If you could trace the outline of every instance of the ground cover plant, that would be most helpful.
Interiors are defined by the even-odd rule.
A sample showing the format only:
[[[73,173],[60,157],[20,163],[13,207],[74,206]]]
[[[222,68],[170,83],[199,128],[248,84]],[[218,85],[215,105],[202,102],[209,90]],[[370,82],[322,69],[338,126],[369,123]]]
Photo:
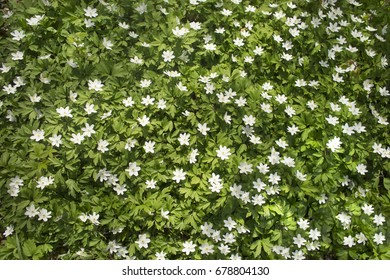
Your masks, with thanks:
[[[388,26],[390,13],[388,1],[338,0],[259,1],[237,0],[160,0],[146,1],[116,0],[98,1],[54,0],[13,0],[2,4],[0,51],[0,259],[390,259],[390,172],[389,103],[390,87]]]

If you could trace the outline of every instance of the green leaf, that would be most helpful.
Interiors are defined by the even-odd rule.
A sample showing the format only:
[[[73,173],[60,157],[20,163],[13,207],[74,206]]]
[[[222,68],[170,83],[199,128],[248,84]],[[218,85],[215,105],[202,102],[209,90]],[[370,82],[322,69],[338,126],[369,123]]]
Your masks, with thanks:
[[[30,257],[31,257],[36,253],[37,249],[37,248],[33,240],[25,240],[23,244],[23,252],[25,256]]]
[[[193,185],[201,183],[200,182],[200,178],[196,176],[194,176],[193,178],[192,176],[191,183]]]
[[[264,250],[267,254],[268,255],[270,255],[272,251],[272,244],[270,242],[269,238],[267,238],[262,240],[261,239],[262,246]]]
[[[254,251],[253,254],[255,258],[259,257],[261,253],[262,249],[262,241],[260,240],[256,240],[258,241],[253,242],[250,247],[251,250]]]
[[[390,191],[390,178],[384,178],[384,182],[383,180],[384,184],[384,187],[388,190]]]

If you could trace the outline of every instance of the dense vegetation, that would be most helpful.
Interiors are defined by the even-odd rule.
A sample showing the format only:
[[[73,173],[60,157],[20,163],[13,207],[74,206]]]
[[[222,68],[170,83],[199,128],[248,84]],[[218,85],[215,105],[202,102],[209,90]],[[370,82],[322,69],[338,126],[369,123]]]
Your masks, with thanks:
[[[14,0],[2,5],[0,51],[0,259],[390,259],[390,139],[389,134],[390,86],[388,25],[390,14],[388,1],[338,0],[257,1],[241,0],[158,0],[149,1],[113,0],[101,1],[49,0]]]

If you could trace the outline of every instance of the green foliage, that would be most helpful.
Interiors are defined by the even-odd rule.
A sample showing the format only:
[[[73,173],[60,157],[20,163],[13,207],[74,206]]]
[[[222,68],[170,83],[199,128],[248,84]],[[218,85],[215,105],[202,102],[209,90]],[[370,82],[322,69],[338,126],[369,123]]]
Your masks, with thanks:
[[[106,1],[9,1],[0,18],[0,233],[0,259],[321,259],[390,259],[390,185],[389,88],[390,72],[388,66],[390,47],[387,29],[390,14],[388,1],[341,1],[156,0],[134,1],[114,0]]]

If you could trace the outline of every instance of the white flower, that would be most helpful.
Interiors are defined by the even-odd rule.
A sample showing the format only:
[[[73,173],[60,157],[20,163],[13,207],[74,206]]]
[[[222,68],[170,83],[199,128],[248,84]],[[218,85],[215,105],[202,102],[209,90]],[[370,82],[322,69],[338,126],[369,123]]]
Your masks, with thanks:
[[[101,140],[103,139],[99,140],[97,147],[97,150],[103,153],[109,150],[108,148],[109,142],[105,140]]]
[[[74,102],[76,102],[78,94],[76,92],[70,91],[69,95],[69,99]]]
[[[208,255],[214,253],[214,245],[211,245],[207,243],[205,243],[200,246],[201,252],[201,254],[205,254]]]
[[[342,224],[344,227],[345,228],[347,228],[350,223],[351,223],[351,217],[345,213],[344,212],[339,214],[336,217]]]
[[[140,85],[142,88],[146,88],[150,86],[152,83],[152,81],[150,80],[144,79],[140,81]]]
[[[8,237],[8,236],[13,234],[14,233],[14,229],[13,225],[9,225],[11,226],[6,227],[6,229],[4,233],[3,234],[4,237]]]
[[[84,128],[82,128],[83,133],[82,135],[86,137],[92,137],[90,136],[96,132],[94,129],[94,125],[90,125],[87,123],[86,123]]]
[[[297,223],[299,227],[300,228],[304,230],[307,230],[305,229],[309,228],[309,223],[307,219],[304,219],[300,218],[300,219]]]
[[[146,106],[153,105],[155,100],[156,99],[149,96],[151,95],[147,95],[147,96],[142,98],[141,104],[145,105]]]
[[[349,135],[349,136],[355,133],[353,125],[351,128],[347,123],[342,126],[343,131],[341,131],[345,134]]]
[[[280,104],[282,104],[286,102],[287,101],[287,97],[283,94],[283,95],[278,94],[275,98],[276,101]]]
[[[131,107],[133,106],[135,102],[133,101],[132,97],[128,97],[128,98],[122,100],[122,104],[123,103],[125,107]]]
[[[121,22],[117,25],[120,27],[126,30],[130,28],[129,24],[128,24],[125,22]]]
[[[41,208],[43,209],[39,210],[38,215],[38,220],[43,220],[44,222],[48,221],[49,218],[51,218],[51,213],[53,212],[49,211],[45,210],[47,209]]]
[[[135,243],[139,246],[140,250],[142,248],[148,248],[148,244],[150,243],[150,239],[148,238],[147,238],[146,234],[141,234],[140,233],[139,238]]]
[[[131,58],[130,61],[131,62],[135,64],[136,64],[140,65],[144,63],[143,62],[142,58],[137,57],[139,56],[134,56],[134,58]]]
[[[173,34],[177,37],[182,37],[188,33],[189,31],[188,29],[183,27],[184,28],[175,27],[177,28],[172,29]]]
[[[176,86],[178,87],[180,91],[187,91],[188,90],[187,87],[182,84],[182,82],[179,82]]]
[[[72,118],[74,116],[71,113],[72,109],[71,111],[68,106],[64,108],[62,107],[56,109],[57,113],[61,116],[59,117],[68,117]]]
[[[212,43],[208,43],[204,45],[204,48],[207,50],[211,51],[215,51],[217,46],[216,44]]]
[[[155,253],[156,260],[166,260],[166,253],[165,253],[163,251]]]
[[[239,172],[244,174],[248,174],[252,173],[253,169],[252,166],[254,165],[250,164],[249,164],[245,162],[241,162],[238,167],[239,168]]]
[[[245,44],[242,38],[235,38],[237,39],[233,39],[234,46],[235,45],[239,47],[244,46]]]
[[[183,169],[176,169],[173,173],[174,176],[173,176],[172,180],[176,181],[176,183],[178,183],[183,180],[185,180],[186,172],[183,171]]]
[[[103,87],[104,86],[100,80],[94,79],[96,80],[89,80],[88,83],[89,90],[101,91]]]
[[[376,226],[380,226],[383,225],[384,221],[385,223],[385,219],[382,214],[378,214],[380,215],[375,215],[373,219],[373,221]]]
[[[339,123],[339,119],[338,117],[334,117],[330,115],[329,116],[325,118],[329,124],[333,125],[334,126]]]
[[[355,244],[354,238],[350,235],[348,237],[344,237],[343,244],[344,245],[349,247],[353,247]]]
[[[37,130],[33,130],[32,132],[32,136],[29,138],[36,141],[36,142],[40,142],[39,141],[44,139],[44,132],[45,134],[44,130],[38,129]]]
[[[93,8],[92,8],[88,6],[85,10],[84,8],[85,16],[88,17],[93,18],[98,16],[97,9]]]
[[[43,15],[37,15],[28,19],[26,19],[28,25],[29,24],[31,26],[35,26],[39,24],[40,22],[44,17]]]
[[[129,151],[132,151],[130,150],[136,146],[134,145],[138,142],[135,140],[130,138],[128,139],[127,140],[125,145],[125,149]]]
[[[0,66],[0,71],[3,73],[8,73],[11,69],[11,67],[6,65],[3,63],[2,64],[1,68]]]
[[[162,109],[161,110],[165,109],[167,105],[166,106],[166,101],[163,99],[161,99],[159,100],[157,105],[158,109]]]
[[[366,165],[362,164],[358,164],[356,168],[357,172],[362,175],[363,175],[368,172],[367,167]]]
[[[162,55],[162,57],[164,61],[164,62],[168,62],[172,61],[175,57],[174,52],[169,50],[165,51],[164,51]]]
[[[229,124],[231,124],[231,116],[226,113],[224,115],[224,121]]]
[[[147,12],[147,5],[145,3],[141,3],[140,5],[136,7],[136,11],[141,14],[143,14]]]
[[[364,204],[364,207],[363,205],[362,209],[365,214],[370,216],[370,215],[374,213],[374,210],[372,205]]]
[[[303,87],[307,85],[307,82],[306,81],[302,79],[299,79],[295,81],[295,86],[298,87]]]
[[[84,109],[88,116],[89,115],[93,113],[96,113],[97,112],[94,108],[94,104],[90,104],[88,103],[86,104]]]
[[[292,108],[294,107],[292,107],[288,105],[287,107],[286,105],[285,113],[290,117],[291,117],[296,114],[295,110]]]
[[[321,196],[318,200],[319,204],[323,204],[326,203],[326,202],[328,198],[325,194],[321,194]]]
[[[364,90],[365,90],[369,93],[374,86],[374,84],[370,81],[372,80],[367,79],[363,82],[363,86]]]
[[[188,157],[189,162],[192,164],[196,163],[197,159],[195,158],[199,155],[198,150],[199,149],[192,149]]]
[[[229,10],[225,9],[223,9],[221,13],[225,16],[229,16],[232,15],[233,12]]]
[[[72,137],[70,140],[72,142],[76,144],[81,144],[81,143],[85,138],[85,136],[84,135],[79,133],[75,134],[73,132]]]
[[[16,93],[17,89],[17,87],[13,85],[9,84],[8,85],[4,85],[3,87],[3,91],[4,91],[8,94],[12,94]]]
[[[146,154],[147,153],[154,153],[155,143],[154,141],[146,141],[143,147]]]
[[[198,123],[198,131],[203,135],[207,135],[207,132],[211,129],[207,127],[207,123],[202,124]]]
[[[145,115],[143,116],[141,117],[143,118],[137,118],[137,119],[141,126],[143,126],[143,127],[150,123],[150,118]]]
[[[85,18],[84,21],[84,23],[87,29],[88,28],[95,26],[95,23],[90,19]]]
[[[258,137],[252,134],[251,136],[250,134],[250,142],[254,144],[261,144],[262,142],[260,138],[261,137]]]
[[[275,143],[280,147],[283,149],[286,149],[284,148],[288,147],[288,143],[284,140],[282,139],[278,139]]]
[[[263,47],[259,46],[256,46],[256,47],[253,51],[254,54],[260,56],[264,53],[264,51]]]
[[[219,193],[222,189],[223,187],[222,180],[218,174],[212,173],[212,174],[211,178],[208,179],[208,183],[209,182],[211,186],[210,189],[212,192],[216,192]]]
[[[225,160],[228,159],[231,154],[230,149],[225,146],[220,145],[218,150],[216,151],[217,153],[217,158],[218,156],[221,160]]]
[[[305,181],[306,180],[306,176],[308,175],[301,173],[301,172],[297,170],[296,173],[296,177],[301,181]]]
[[[129,167],[124,171],[128,172],[129,176],[138,176],[138,174],[141,169],[137,164],[136,162],[130,162],[129,165]]]
[[[341,148],[341,146],[342,142],[341,142],[339,137],[334,137],[334,138],[328,141],[326,145],[332,152],[335,152]]]
[[[256,118],[252,115],[244,115],[243,121],[245,125],[252,126],[255,124],[256,120]]]
[[[296,260],[304,260],[305,258],[305,256],[302,250],[295,250],[292,254],[293,259]]]
[[[228,228],[229,232],[230,231],[236,227],[237,223],[230,217],[226,220],[224,220],[224,226]]]
[[[312,228],[309,233],[309,237],[313,240],[318,240],[318,239],[321,235],[321,234],[318,230],[316,227],[314,230]]]
[[[23,77],[19,76],[17,76],[13,81],[16,87],[20,87],[27,84],[25,83],[27,82],[25,82]]]
[[[215,33],[219,34],[223,34],[225,31],[225,30],[222,26],[221,28],[217,28],[215,31]]]
[[[182,252],[186,253],[186,255],[188,255],[192,252],[195,252],[195,249],[196,245],[191,241],[187,241],[183,243],[183,247]]]
[[[94,212],[93,213],[93,214],[88,215],[88,219],[91,223],[95,225],[99,225],[100,224],[99,219],[99,217],[100,215]]]
[[[358,243],[361,244],[365,245],[366,241],[367,241],[367,237],[362,233],[358,233],[360,234],[356,234],[356,236],[355,236],[357,240]]]
[[[112,42],[106,38],[103,38],[103,43],[102,43],[105,48],[111,50],[112,50],[113,45],[114,46]]]
[[[376,233],[373,238],[373,241],[378,245],[384,244],[383,243],[384,240],[385,242],[385,237],[382,233],[381,231],[379,234]]]
[[[9,188],[8,193],[13,197],[17,197],[19,192],[20,192],[20,187],[23,186],[23,180],[18,176],[14,176],[16,177],[12,178],[9,184]]]
[[[293,124],[293,125],[288,127],[287,129],[290,134],[293,135],[294,135],[299,132],[299,128]]]
[[[130,31],[129,34],[130,37],[134,38],[134,39],[139,37],[139,35],[133,31]]]
[[[190,138],[190,134],[186,133],[181,133],[179,136],[178,140],[181,146],[182,145],[187,145],[191,144],[189,142]]]
[[[260,206],[264,204],[266,202],[264,198],[261,194],[256,194],[258,195],[254,195],[252,198],[252,203],[255,205],[260,205]]]
[[[279,173],[275,172],[274,173],[269,175],[269,177],[268,181],[273,185],[277,185],[278,183],[281,179],[281,177],[277,174]]]
[[[202,230],[202,234],[206,235],[207,237],[211,237],[214,232],[215,232],[212,227],[213,227],[213,225],[209,223],[205,222],[204,224],[200,226],[201,230]]]
[[[12,59],[13,60],[23,60],[24,54],[23,52],[19,51],[18,51],[14,53],[11,53]]]
[[[157,182],[158,181],[156,181],[152,179],[153,180],[146,180],[145,183],[147,189],[154,189],[158,186],[156,186]]]
[[[20,30],[16,30],[12,32],[11,33],[12,37],[13,35],[12,39],[16,41],[19,41],[23,39],[26,35],[24,31],[23,30],[19,31]]]
[[[302,234],[299,234],[295,237],[293,237],[293,243],[299,247],[297,248],[301,248],[301,246],[302,246],[306,243],[306,239],[305,239],[300,235]]]
[[[74,59],[69,59],[68,61],[67,59],[67,63],[70,67],[74,68],[77,68],[78,67],[78,63],[73,60]]]
[[[285,53],[283,53],[281,57],[283,59],[287,61],[289,61],[293,59],[293,56],[289,54]]]
[[[39,211],[38,212],[39,208],[35,208],[35,205],[33,204],[29,205],[31,206],[26,207],[26,212],[24,214],[30,218],[32,218],[38,215]]]
[[[123,195],[127,189],[126,190],[126,186],[125,184],[121,185],[119,184],[115,184],[115,187],[113,189],[117,194],[118,195]]]
[[[225,233],[225,235],[223,237],[223,241],[226,243],[231,244],[235,242],[236,241],[235,237],[233,233]]]
[[[164,211],[164,209],[161,209],[161,216],[165,219],[169,219],[169,215],[170,211]]]
[[[284,156],[281,162],[287,166],[290,167],[295,167],[295,161],[294,159],[290,157]]]
[[[275,150],[273,146],[271,149],[271,153],[269,157],[268,155],[268,159],[270,163],[270,164],[274,165],[279,163],[280,162],[280,158],[279,154],[281,154]]]
[[[38,183],[36,187],[42,189],[46,188],[45,187],[50,185],[54,183],[54,179],[51,176],[47,177],[41,176],[37,182]]]
[[[181,75],[182,74],[176,71],[164,71],[164,75],[165,74],[170,77],[180,77]]]

